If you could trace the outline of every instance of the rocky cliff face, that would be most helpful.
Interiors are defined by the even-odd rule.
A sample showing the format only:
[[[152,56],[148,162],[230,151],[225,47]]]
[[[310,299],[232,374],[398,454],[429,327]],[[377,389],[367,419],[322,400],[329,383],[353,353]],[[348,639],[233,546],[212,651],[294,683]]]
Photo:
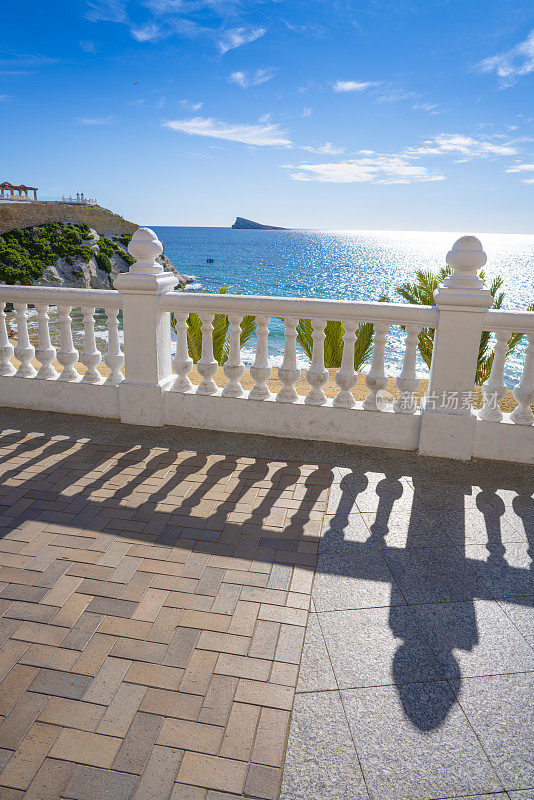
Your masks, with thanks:
[[[47,267],[42,278],[38,281],[37,285],[61,287],[108,289],[113,288],[113,282],[119,273],[128,272],[129,264],[121,257],[121,251],[128,257],[127,249],[120,242],[116,242],[119,251],[108,257],[111,264],[111,273],[101,269],[95,259],[99,249],[98,244],[100,237],[96,230],[90,229],[95,241],[89,246],[95,251],[95,257],[91,258],[86,261],[77,258],[72,266],[63,258],[59,258],[54,265]],[[163,266],[165,270],[175,275],[179,279],[178,287],[192,282],[191,278],[182,276],[166,256],[162,255],[156,260]]]
[[[136,230],[137,225],[100,206],[89,206],[57,202],[24,202],[9,201],[0,203],[0,235],[15,229],[42,225],[53,222],[72,223],[84,223],[106,235],[132,234]]]
[[[236,222],[231,226],[233,230],[234,229],[250,229],[273,230],[287,230],[281,227],[273,226],[266,225],[243,218],[239,217],[236,217]]]

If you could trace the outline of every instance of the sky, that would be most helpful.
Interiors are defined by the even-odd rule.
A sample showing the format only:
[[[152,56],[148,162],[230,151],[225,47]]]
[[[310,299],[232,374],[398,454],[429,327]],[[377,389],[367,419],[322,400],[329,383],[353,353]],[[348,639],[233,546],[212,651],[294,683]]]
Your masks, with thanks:
[[[0,180],[38,186],[42,200],[82,192],[140,225],[230,226],[237,215],[269,224],[301,228],[418,230],[534,233],[534,4],[529,0],[148,0],[28,0],[3,4],[0,34]]]

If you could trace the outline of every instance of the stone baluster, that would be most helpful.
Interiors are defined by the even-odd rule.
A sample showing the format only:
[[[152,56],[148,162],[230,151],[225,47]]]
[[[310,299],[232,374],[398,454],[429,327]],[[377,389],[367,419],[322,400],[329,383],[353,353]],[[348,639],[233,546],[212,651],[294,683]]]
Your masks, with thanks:
[[[193,362],[188,352],[187,329],[187,322],[188,313],[175,313],[177,339],[175,356],[172,361],[172,367],[177,376],[172,387],[173,392],[174,391],[183,393],[193,391],[193,385],[188,376],[191,371],[193,366]]]
[[[48,309],[48,305],[36,305],[36,309],[38,318],[39,340],[39,344],[36,352],[36,356],[41,365],[37,374],[37,378],[50,380],[57,379],[58,373],[52,364],[56,357],[56,348],[52,346],[50,338]]]
[[[14,352],[14,348],[9,339],[7,330],[5,309],[5,302],[0,300],[0,376],[11,376],[15,374],[16,370],[14,366],[11,362]]]
[[[76,370],[75,366],[79,358],[79,353],[74,347],[72,333],[70,312],[72,306],[64,305],[59,305],[58,309],[60,325],[60,348],[57,353],[57,359],[63,368],[58,380],[73,382],[78,382],[81,378],[80,373]]]
[[[87,369],[82,378],[82,382],[98,384],[104,381],[97,368],[102,360],[101,354],[96,345],[94,319],[94,313],[95,309],[91,307],[82,307],[84,334],[84,348],[81,354],[81,361]]]
[[[261,315],[256,317],[257,325],[257,329],[256,334],[257,338],[255,358],[253,365],[250,368],[250,373],[255,382],[249,394],[249,399],[264,400],[271,397],[271,393],[267,385],[267,382],[271,376],[272,370],[268,363],[268,338],[270,317]]]
[[[346,408],[354,407],[355,401],[351,391],[357,382],[358,376],[354,368],[354,356],[357,322],[353,321],[343,321],[344,332],[343,337],[343,351],[341,365],[340,369],[336,372],[335,379],[340,390],[334,399],[333,405]]]
[[[313,344],[312,356],[310,368],[306,371],[306,378],[311,387],[305,398],[305,403],[312,405],[323,405],[327,399],[322,387],[328,380],[329,374],[324,365],[324,345],[326,320],[312,319],[311,322],[313,330],[312,336]]]
[[[200,318],[202,325],[202,346],[201,357],[197,364],[197,369],[202,378],[202,380],[197,390],[197,394],[211,395],[217,393],[217,386],[213,378],[216,373],[218,368],[218,364],[213,355],[213,314],[200,314]]]
[[[14,350],[15,357],[21,362],[16,374],[17,377],[30,378],[34,377],[37,373],[31,362],[35,355],[35,348],[30,344],[27,321],[27,303],[16,303],[14,306],[16,314],[17,336],[17,344]]]
[[[241,358],[241,324],[242,316],[238,315],[229,315],[229,356],[223,367],[225,375],[229,380],[225,387],[223,388],[222,395],[226,397],[241,397],[244,393],[240,380],[244,374],[245,368]]]
[[[278,369],[278,377],[282,382],[283,386],[276,395],[276,400],[280,402],[293,403],[297,401],[299,396],[295,388],[295,384],[301,376],[301,372],[297,365],[296,341],[297,337],[296,329],[298,324],[298,319],[294,317],[284,317],[285,333],[285,343],[284,356],[282,364]]]
[[[484,405],[479,414],[480,419],[489,421],[498,422],[503,419],[503,413],[497,404],[507,395],[507,387],[504,381],[504,371],[506,358],[508,350],[508,344],[511,334],[509,331],[495,331],[496,341],[492,366],[489,378],[482,386],[482,391],[484,399]]]
[[[525,355],[525,359],[522,376],[519,383],[515,386],[513,391],[514,397],[518,403],[517,407],[512,413],[510,418],[514,423],[524,425],[530,425],[534,423],[534,415],[530,407],[534,402],[534,333],[529,333],[526,338],[528,343]]]
[[[110,370],[110,373],[104,382],[108,385],[117,386],[124,380],[122,369],[124,363],[124,355],[121,350],[119,336],[118,309],[105,309],[108,322],[108,345],[105,357],[105,363]]]
[[[418,325],[406,325],[406,331],[405,352],[403,362],[402,370],[396,381],[396,385],[401,394],[392,407],[395,413],[414,414],[417,409],[417,405],[414,395],[420,384],[420,379],[417,378],[416,371],[416,358],[418,342],[418,337],[422,327]]]
[[[363,403],[363,408],[367,410],[377,411],[379,408],[377,402],[378,392],[384,390],[388,384],[388,380],[385,370],[385,349],[387,334],[390,326],[386,323],[375,323],[374,327],[373,344],[373,351],[371,367],[365,378],[365,382],[369,392]]]

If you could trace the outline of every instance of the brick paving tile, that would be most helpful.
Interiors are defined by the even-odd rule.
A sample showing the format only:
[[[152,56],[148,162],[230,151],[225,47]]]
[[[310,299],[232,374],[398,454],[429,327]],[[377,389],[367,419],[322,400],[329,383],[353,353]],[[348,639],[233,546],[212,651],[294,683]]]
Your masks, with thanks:
[[[90,683],[90,678],[85,676],[77,675],[56,670],[50,669],[41,669],[35,677],[29,687],[31,692],[39,692],[44,694],[75,699],[81,699]]]
[[[68,800],[130,800],[138,782],[138,776],[134,775],[82,766],[76,766],[68,782],[62,792],[62,797]]]
[[[124,737],[127,733],[131,723],[147,691],[146,687],[134,684],[122,683],[115,694],[110,704],[101,718],[96,729],[98,733],[113,736]]]
[[[0,489],[0,499],[8,497],[11,508],[0,503],[0,528],[7,533],[0,542],[0,745],[0,800],[47,800],[233,800],[244,795],[269,800],[276,798],[312,585],[317,533],[325,509],[329,470],[258,459],[212,456],[140,447],[98,446],[85,442],[52,442],[13,434],[0,439],[0,472],[9,474]]]
[[[65,727],[70,727],[86,731],[94,732],[105,710],[105,706],[89,703],[82,701],[65,698],[55,697],[51,697],[45,700],[45,704],[39,715],[39,720],[48,723]]]
[[[178,782],[187,783],[201,787],[214,789],[227,792],[242,793],[248,767],[247,763],[236,760],[189,752],[185,752],[178,774]]]
[[[25,800],[53,800],[60,796],[62,788],[68,780],[74,768],[73,763],[50,758],[46,758],[43,762],[29,786],[27,791],[24,796]]]
[[[26,790],[30,784],[61,730],[59,727],[36,722],[30,729],[19,747],[0,774],[0,785],[22,790]]]
[[[88,765],[106,768],[110,768],[123,741],[118,737],[110,737],[84,731],[63,728],[50,751],[50,756],[56,758]]]

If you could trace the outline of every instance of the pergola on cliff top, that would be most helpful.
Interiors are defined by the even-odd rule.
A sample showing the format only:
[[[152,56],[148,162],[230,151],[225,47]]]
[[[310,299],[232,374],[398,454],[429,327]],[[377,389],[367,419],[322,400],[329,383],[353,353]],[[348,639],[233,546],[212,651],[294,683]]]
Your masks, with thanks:
[[[33,200],[37,200],[37,187],[33,187],[24,185],[14,185],[6,181],[0,183],[0,199],[29,199],[28,192],[33,191]],[[5,193],[9,191],[9,195]]]

